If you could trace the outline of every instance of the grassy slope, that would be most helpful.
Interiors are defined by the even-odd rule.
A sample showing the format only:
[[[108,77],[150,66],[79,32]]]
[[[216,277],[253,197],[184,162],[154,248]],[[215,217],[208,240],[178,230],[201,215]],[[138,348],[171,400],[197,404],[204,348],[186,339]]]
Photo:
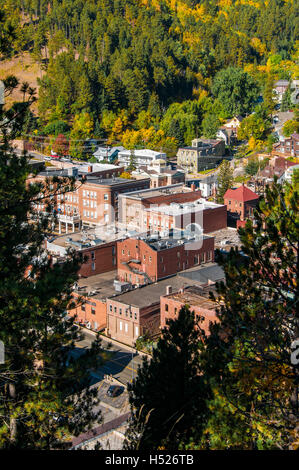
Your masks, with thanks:
[[[30,86],[34,88],[38,91],[37,78],[41,76],[44,72],[40,70],[39,64],[35,63],[28,53],[24,53],[23,57],[19,56],[16,56],[10,59],[0,61],[0,80],[10,75],[14,75],[18,78],[20,82],[28,82]],[[15,90],[11,96],[7,97],[6,102],[8,106],[13,102],[22,100],[22,95],[19,90]],[[37,112],[37,107],[36,102],[32,108],[33,112]]]

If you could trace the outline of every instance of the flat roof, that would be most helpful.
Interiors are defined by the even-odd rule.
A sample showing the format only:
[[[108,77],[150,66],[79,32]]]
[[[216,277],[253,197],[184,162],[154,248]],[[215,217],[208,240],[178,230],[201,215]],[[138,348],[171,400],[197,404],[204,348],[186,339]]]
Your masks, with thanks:
[[[140,308],[146,307],[156,303],[160,303],[160,297],[166,294],[166,287],[171,286],[173,290],[178,290],[188,286],[197,284],[197,281],[189,280],[190,279],[183,280],[177,275],[165,279],[154,283],[139,287],[140,288],[113,297],[113,300]]]
[[[114,281],[117,275],[117,271],[113,270],[105,273],[103,273],[85,278],[80,278],[77,282],[79,289],[74,290],[76,293],[83,296],[88,296],[91,300],[94,299],[103,300],[112,296],[116,294],[114,287]]]
[[[139,190],[129,193],[124,193],[119,197],[125,197],[133,199],[142,199],[154,197],[163,196],[171,194],[178,193],[190,192],[190,188],[186,187],[183,183],[177,183],[177,184],[155,188],[154,188]],[[140,181],[142,180],[137,180]]]
[[[202,297],[209,298],[209,292],[215,292],[215,287],[212,285],[207,285],[210,276],[207,271],[205,276],[193,276],[188,277],[183,275],[191,270],[187,270],[154,283],[139,287],[139,288],[113,297],[113,300],[140,308],[152,305],[160,301],[160,297],[166,295],[166,287],[171,286],[173,293],[177,292],[182,289],[192,286],[196,286]],[[216,267],[222,269],[215,263],[208,263],[207,265],[199,266],[196,268],[191,268],[195,271],[202,271]]]
[[[218,204],[211,202],[207,201],[199,196],[198,200],[192,202],[180,203],[173,202],[166,206],[160,206],[153,208],[148,208],[147,211],[150,212],[157,212],[162,213],[168,215],[181,215],[187,212],[191,212],[197,209],[198,210],[217,209],[215,208],[223,207],[223,204]]]
[[[210,300],[202,295],[202,290],[196,286],[186,287],[183,292],[176,292],[166,296],[169,298],[187,305],[194,306],[209,310],[213,310],[216,308],[217,304],[211,300]]]
[[[49,244],[49,251],[55,251],[55,245],[60,247],[64,247],[66,248],[70,247],[74,249],[79,250],[86,248],[91,248],[103,244],[118,240],[123,238],[127,238],[128,231],[127,229],[118,227],[118,225],[116,222],[115,226],[99,226],[95,228],[87,228],[80,231],[61,235],[54,237],[49,238],[47,241]]]

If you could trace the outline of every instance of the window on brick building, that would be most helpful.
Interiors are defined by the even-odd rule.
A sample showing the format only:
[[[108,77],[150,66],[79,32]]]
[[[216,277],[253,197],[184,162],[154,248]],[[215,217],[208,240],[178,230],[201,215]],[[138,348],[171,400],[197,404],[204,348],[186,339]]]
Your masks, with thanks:
[[[92,307],[91,310],[91,314],[95,315],[96,313],[96,311],[94,307]]]
[[[174,308],[174,312],[176,316],[177,313],[177,308]]]
[[[122,330],[122,322],[119,323],[120,329],[121,332]]]
[[[119,308],[119,314],[122,315],[122,308]]]
[[[94,262],[93,261],[91,267],[93,271],[95,270],[96,266]]]
[[[114,313],[117,313],[117,307],[114,307]]]
[[[85,310],[85,305],[84,303],[81,307],[81,310],[85,312],[86,308]]]
[[[108,199],[108,194],[104,194],[104,200],[107,201]]]
[[[168,313],[169,309],[168,304],[165,304],[165,311],[167,311]]]
[[[91,252],[91,259],[94,260],[95,260],[95,252]]]
[[[110,312],[112,312],[112,305],[110,305],[109,308]]]
[[[194,265],[197,265],[199,262],[199,258],[197,254],[194,258]]]

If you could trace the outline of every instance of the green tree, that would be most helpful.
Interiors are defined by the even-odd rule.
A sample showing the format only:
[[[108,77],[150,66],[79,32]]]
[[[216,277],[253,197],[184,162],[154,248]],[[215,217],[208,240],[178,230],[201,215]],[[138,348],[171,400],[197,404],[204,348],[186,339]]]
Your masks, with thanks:
[[[91,382],[90,370],[99,365],[100,341],[96,338],[91,349],[77,359],[72,355],[77,341],[81,339],[81,334],[74,324],[74,319],[66,316],[67,308],[73,304],[73,287],[82,258],[75,253],[68,252],[65,262],[53,264],[44,249],[45,233],[51,230],[53,222],[53,203],[52,197],[59,192],[71,191],[74,187],[73,179],[54,180],[38,183],[26,184],[30,170],[28,156],[20,157],[14,154],[9,142],[18,133],[24,122],[24,114],[33,100],[30,96],[20,104],[16,103],[8,110],[0,109],[0,303],[0,340],[5,344],[5,363],[0,365],[0,448],[5,449],[49,449],[65,447],[71,437],[79,434],[99,421],[100,415],[93,407],[97,404],[96,391],[90,388]],[[36,211],[37,204],[43,204],[45,215]]]
[[[245,173],[251,176],[252,176],[256,175],[259,169],[259,162],[257,158],[253,159],[251,159],[248,163],[245,168]]]
[[[234,179],[233,176],[233,169],[230,164],[228,160],[223,160],[219,168],[217,180],[218,181],[217,196],[217,200],[219,203],[223,203],[223,197],[227,190],[232,188]]]
[[[204,333],[200,328],[200,322],[186,305],[180,309],[177,320],[169,320],[168,325],[163,331],[162,335],[153,351],[153,358],[149,361],[145,358],[134,382],[128,386],[132,414],[132,418],[127,435],[126,448],[140,450],[156,450],[161,447],[170,450],[177,450],[179,441],[187,443],[193,434],[200,431],[206,410],[205,403],[208,393],[201,376],[200,355]]]
[[[215,138],[220,126],[220,122],[218,118],[215,114],[207,114],[204,118],[202,124],[202,133],[204,137],[209,138]]]
[[[244,115],[252,111],[257,100],[259,91],[257,83],[255,82],[253,78],[241,69],[233,67],[229,67],[222,70],[217,73],[213,81],[212,88],[212,93],[222,104],[227,114],[227,117],[231,117],[240,114]]]
[[[291,95],[291,87],[289,83],[288,87],[284,93],[282,98],[281,105],[281,110],[282,112],[286,112],[288,111],[292,108]]]
[[[221,302],[218,307],[218,315],[219,322],[211,327],[203,362],[213,390],[213,398],[209,403],[210,414],[203,440],[203,447],[222,449],[294,449],[298,447],[298,366],[292,363],[291,348],[292,342],[298,339],[298,252],[299,244],[298,180],[291,185],[286,184],[284,188],[276,182],[272,188],[267,188],[265,196],[255,213],[255,221],[248,221],[245,228],[239,230],[242,246],[242,254],[235,248],[226,256],[217,251],[217,261],[225,270],[226,282],[217,284],[217,295]]]
[[[282,130],[284,136],[287,137],[291,136],[294,133],[298,133],[299,131],[299,120],[289,120],[284,123]]]

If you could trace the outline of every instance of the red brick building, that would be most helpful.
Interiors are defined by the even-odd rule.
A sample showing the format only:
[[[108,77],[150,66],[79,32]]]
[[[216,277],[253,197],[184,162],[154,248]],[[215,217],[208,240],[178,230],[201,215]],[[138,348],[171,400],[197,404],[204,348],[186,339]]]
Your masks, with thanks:
[[[140,190],[148,189],[150,185],[150,178],[136,181],[119,178],[104,179],[93,175],[77,179],[76,185],[77,189],[72,192],[62,194],[58,193],[51,198],[51,202],[58,215],[58,229],[59,233],[65,232],[66,233],[81,229],[82,225],[93,227],[100,225],[108,225],[118,220],[118,200],[119,194]],[[44,181],[48,178],[56,176],[60,177],[71,176],[71,170],[54,170],[42,172],[35,178],[29,178],[28,183],[35,182]],[[41,202],[36,205],[36,210],[42,212],[46,210],[46,204]]]
[[[107,298],[116,294],[113,283],[116,273],[115,271],[109,271],[109,272],[89,277],[90,278],[79,280],[73,294],[76,304],[74,308],[68,310],[68,316],[74,316],[77,323],[95,331],[106,329],[107,323]]]
[[[151,231],[162,232],[167,231],[172,228],[184,229],[191,223],[195,223],[198,219],[205,233],[222,229],[227,227],[227,214],[225,206],[209,202],[201,198],[201,192],[195,189],[195,187],[187,188],[182,185],[175,185],[155,190],[148,190],[135,193],[122,195],[120,198],[121,213],[120,220],[127,225],[139,231]]]
[[[204,317],[204,321],[200,325],[202,329],[204,329],[206,334],[209,334],[209,328],[210,322],[217,321],[216,312],[216,303],[203,296],[203,290],[195,286],[191,286],[184,289],[180,289],[179,292],[172,293],[170,287],[170,291],[167,295],[161,296],[160,305],[161,328],[164,328],[168,319],[173,319],[177,318],[179,310],[186,305],[198,316]]]
[[[277,143],[273,145],[273,147],[272,154],[284,157],[299,157],[299,134],[297,133],[293,133],[289,138],[285,138],[284,140]]]
[[[227,207],[228,214],[234,214],[239,216],[238,218],[242,221],[246,220],[249,217],[253,216],[253,212],[259,200],[259,196],[252,191],[243,184],[239,188],[235,189],[229,189],[224,195],[224,203]]]
[[[131,284],[142,285],[162,279],[181,271],[185,270],[194,266],[209,262],[214,261],[214,237],[203,236],[202,242],[190,242],[186,239],[163,239],[155,241],[151,239],[130,238],[117,243],[117,272],[119,280],[130,282]]]

